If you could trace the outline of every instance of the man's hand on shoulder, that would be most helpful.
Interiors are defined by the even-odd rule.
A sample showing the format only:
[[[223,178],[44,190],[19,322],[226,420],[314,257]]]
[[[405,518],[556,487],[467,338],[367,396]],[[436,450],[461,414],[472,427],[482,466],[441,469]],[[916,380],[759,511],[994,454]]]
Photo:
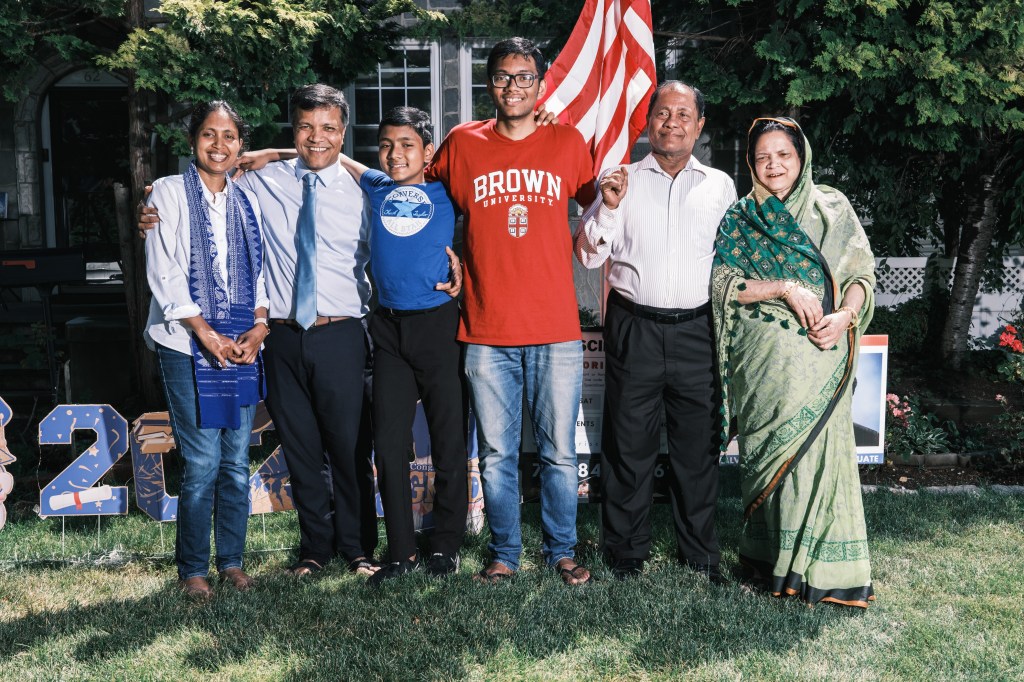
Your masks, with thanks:
[[[159,222],[159,216],[156,208],[146,206],[145,202],[151,193],[153,188],[151,184],[144,187],[144,196],[137,206],[136,212],[138,236],[142,239],[146,239],[148,231],[155,228]]]
[[[624,167],[620,167],[607,173],[599,182],[599,188],[601,192],[604,205],[613,210],[617,208],[622,199],[625,195],[628,187],[628,172]]]
[[[239,156],[235,171],[231,178],[236,181],[243,176],[246,171],[256,171],[261,169],[271,162],[292,158],[296,155],[293,150],[269,149],[247,151]]]

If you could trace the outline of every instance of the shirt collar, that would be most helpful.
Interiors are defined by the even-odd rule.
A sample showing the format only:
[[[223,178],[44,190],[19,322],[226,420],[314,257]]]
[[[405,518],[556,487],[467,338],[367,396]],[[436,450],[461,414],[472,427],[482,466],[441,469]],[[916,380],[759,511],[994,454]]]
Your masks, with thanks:
[[[658,162],[652,153],[650,153],[640,161],[637,165],[638,170],[652,170],[667,176],[667,175]],[[706,175],[706,166],[699,161],[692,153],[687,163],[680,172],[693,171]]]
[[[339,162],[320,170],[315,171],[324,186],[329,186],[338,177],[342,170]],[[296,179],[301,182],[303,177],[310,171],[300,158],[296,158],[295,171]]]
[[[210,190],[205,184],[205,183],[200,182],[204,197],[208,205],[215,207],[220,206],[224,202],[226,195],[226,190],[216,193]]]

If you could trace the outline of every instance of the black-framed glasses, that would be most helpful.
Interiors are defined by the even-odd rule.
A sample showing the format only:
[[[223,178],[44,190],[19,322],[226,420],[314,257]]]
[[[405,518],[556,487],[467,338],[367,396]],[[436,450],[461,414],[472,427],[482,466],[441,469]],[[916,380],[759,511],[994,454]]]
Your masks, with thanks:
[[[500,88],[508,87],[513,80],[518,87],[523,88],[528,88],[532,86],[537,79],[537,75],[532,73],[522,73],[512,74],[498,73],[490,75],[490,80],[493,86]]]

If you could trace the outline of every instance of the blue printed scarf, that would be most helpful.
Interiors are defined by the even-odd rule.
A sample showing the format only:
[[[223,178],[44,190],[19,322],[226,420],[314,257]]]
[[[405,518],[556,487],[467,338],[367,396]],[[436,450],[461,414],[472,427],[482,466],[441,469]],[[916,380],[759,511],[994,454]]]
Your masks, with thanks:
[[[255,213],[246,195],[228,177],[226,188],[226,218],[228,289],[215,262],[216,248],[207,204],[204,196],[202,181],[193,161],[183,176],[189,212],[190,232],[190,252],[189,285],[191,297],[200,308],[202,316],[215,331],[233,340],[252,327],[256,295],[256,281],[262,267],[262,245]],[[264,372],[260,353],[253,365],[237,365],[229,363],[222,369],[211,363],[212,356],[192,337],[192,352],[199,407],[199,427],[240,429],[240,407],[258,403],[265,394]]]

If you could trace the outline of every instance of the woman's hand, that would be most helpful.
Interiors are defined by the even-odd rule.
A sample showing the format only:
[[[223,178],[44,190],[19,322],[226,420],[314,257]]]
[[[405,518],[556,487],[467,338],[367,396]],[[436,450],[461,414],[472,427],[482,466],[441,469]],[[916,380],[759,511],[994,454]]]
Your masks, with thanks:
[[[238,362],[238,358],[242,357],[244,351],[235,341],[215,331],[211,328],[195,332],[195,338],[215,359],[217,368],[223,368],[227,366],[227,362]]]
[[[785,296],[784,300],[797,318],[801,326],[809,330],[819,323],[823,318],[823,310],[820,302],[815,294],[802,286],[796,285],[789,288],[789,294]]]
[[[849,327],[852,321],[852,315],[847,310],[841,310],[835,313],[823,317],[812,327],[808,328],[808,339],[821,350],[828,350],[835,346],[839,339]]]
[[[236,364],[245,365],[253,364],[255,360],[263,342],[269,333],[269,329],[264,323],[256,323],[253,327],[239,336],[237,340],[237,344],[241,350],[241,355],[229,359]]]

